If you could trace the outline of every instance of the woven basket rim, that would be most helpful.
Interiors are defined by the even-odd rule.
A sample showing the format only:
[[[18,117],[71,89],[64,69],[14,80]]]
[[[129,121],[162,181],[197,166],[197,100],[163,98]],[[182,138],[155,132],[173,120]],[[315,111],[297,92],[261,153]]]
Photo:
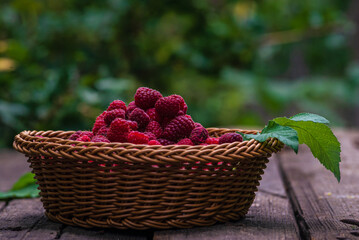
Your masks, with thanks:
[[[76,159],[80,158],[82,160],[94,158],[108,160],[113,160],[132,161],[130,157],[132,156],[137,159],[140,155],[147,156],[147,160],[152,161],[151,156],[160,155],[161,160],[155,161],[155,163],[169,160],[175,156],[196,155],[200,156],[207,155],[211,159],[211,156],[226,155],[230,154],[235,155],[239,155],[248,158],[268,157],[274,152],[278,151],[284,146],[277,138],[270,138],[266,141],[261,143],[253,139],[246,141],[229,143],[191,146],[189,145],[169,145],[165,146],[159,145],[147,145],[127,143],[107,143],[101,142],[97,143],[91,142],[84,142],[69,140],[68,137],[76,131],[33,131],[25,130],[15,136],[13,145],[16,150],[27,155],[36,155],[40,153],[47,156],[64,157]],[[255,133],[259,131],[255,130],[229,129],[227,128],[208,128],[209,133],[222,132],[233,132],[238,131],[246,133]],[[202,161],[212,161],[208,159]]]
[[[131,146],[135,148],[139,146],[145,146],[151,148],[157,149],[162,148],[166,149],[171,148],[175,145],[178,146],[185,146],[189,148],[202,148],[211,145],[219,146],[223,145],[224,146],[232,143],[215,144],[201,145],[179,145],[175,144],[169,145],[163,146],[165,145],[156,145],[138,144],[115,142],[108,143],[104,142],[86,142],[66,139],[59,137],[50,137],[53,135],[60,134],[65,136],[67,135],[69,136],[76,132],[75,130],[67,130],[69,131],[61,130],[48,130],[44,131],[30,130],[24,130],[15,136],[27,137],[31,137],[41,142],[59,142],[63,143],[64,140],[72,144],[84,146],[96,146],[113,147],[111,148],[118,147],[129,147]],[[239,132],[249,134],[254,134],[260,132],[259,130],[249,130],[230,128],[206,128],[210,133],[221,130],[225,130],[233,132]],[[242,141],[243,144],[252,140]]]

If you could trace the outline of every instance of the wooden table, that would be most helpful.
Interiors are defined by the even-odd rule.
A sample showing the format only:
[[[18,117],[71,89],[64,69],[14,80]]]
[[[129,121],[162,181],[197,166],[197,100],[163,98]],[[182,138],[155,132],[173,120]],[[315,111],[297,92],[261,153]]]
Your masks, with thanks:
[[[150,231],[124,231],[116,230],[88,229],[68,226],[50,221],[44,215],[44,211],[39,199],[22,199],[5,202],[0,202],[0,239],[72,239],[156,239],[160,240],[171,239],[359,239],[359,131],[345,130],[337,130],[335,133],[342,145],[342,160],[341,167],[342,181],[338,184],[332,173],[324,169],[317,160],[313,158],[308,148],[302,146],[298,155],[285,149],[272,157],[263,177],[259,190],[246,218],[236,222],[215,225],[210,227],[200,227],[189,229],[181,229]],[[28,171],[28,164],[23,155],[12,150],[0,150],[0,192],[9,189],[19,176]]]

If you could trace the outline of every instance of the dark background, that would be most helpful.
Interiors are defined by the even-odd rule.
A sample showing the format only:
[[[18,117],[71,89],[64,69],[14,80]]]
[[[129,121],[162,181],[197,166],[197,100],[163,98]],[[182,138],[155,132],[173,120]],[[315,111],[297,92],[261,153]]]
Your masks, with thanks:
[[[184,96],[194,120],[200,122],[205,126],[263,126],[270,118],[302,112],[311,112],[326,116],[335,126],[350,127],[359,127],[359,1],[355,0],[280,0],[242,1],[204,0],[188,1],[66,0],[60,1],[46,0],[1,0],[0,8],[0,147],[10,146],[15,134],[24,129],[49,130],[66,130],[91,129],[94,119],[114,99],[131,101],[137,87],[146,86],[160,90],[164,95],[176,93]]]

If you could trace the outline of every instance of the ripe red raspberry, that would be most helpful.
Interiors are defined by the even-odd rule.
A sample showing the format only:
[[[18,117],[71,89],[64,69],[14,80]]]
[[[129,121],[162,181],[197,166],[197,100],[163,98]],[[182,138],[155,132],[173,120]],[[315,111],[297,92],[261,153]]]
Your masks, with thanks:
[[[107,136],[108,138],[111,142],[125,142],[127,141],[127,137],[130,131],[130,127],[128,122],[125,119],[117,118],[111,123]]]
[[[177,145],[192,145],[193,146],[194,145],[193,141],[190,140],[192,139],[187,138],[183,138],[185,139],[180,139],[182,140],[178,141]]]
[[[103,127],[99,130],[98,131],[96,135],[97,136],[101,136],[99,135],[104,136],[106,137],[109,129],[110,128],[105,126]]]
[[[144,133],[136,131],[133,131],[129,133],[128,138],[128,142],[135,144],[147,144],[149,141],[149,137]]]
[[[146,134],[149,138],[149,140],[156,140],[157,138],[153,133],[149,132],[144,132],[144,134]]]
[[[182,110],[179,110],[178,114],[177,112],[177,116],[185,115],[185,114]]]
[[[156,112],[155,108],[151,108],[146,111],[146,112],[148,116],[149,116],[151,121],[155,121],[160,122],[160,118]]]
[[[207,139],[205,143],[208,144],[219,144],[219,138],[214,138],[211,137],[207,138]]]
[[[77,131],[71,135],[68,139],[71,140],[75,140],[79,138],[82,132],[83,131]]]
[[[97,131],[103,127],[104,126],[106,126],[106,124],[104,120],[105,114],[106,116],[107,111],[105,111],[97,117],[93,127],[92,131],[96,136]]]
[[[172,145],[176,143],[172,141],[166,139],[160,138],[161,139],[157,139],[157,140],[160,144],[165,146],[170,145]]]
[[[110,125],[112,121],[116,118],[125,118],[125,111],[122,109],[113,109],[115,110],[107,111],[107,112],[104,118],[104,120],[108,127]]]
[[[176,116],[178,113],[180,109],[180,103],[177,97],[169,96],[167,97],[160,98],[156,103],[155,106],[156,111],[159,116],[163,118],[164,117],[172,118]]]
[[[184,116],[193,121],[191,116],[187,114]]]
[[[126,114],[126,119],[128,119],[130,114],[134,109],[138,108],[135,103],[134,101],[133,101],[129,103],[127,107]]]
[[[187,116],[182,115],[175,118],[166,126],[161,137],[172,141],[176,141],[183,138],[189,137],[190,134],[194,127],[194,122],[186,117]]]
[[[186,103],[185,103],[183,107],[183,111],[185,115],[186,114],[188,109],[188,107]]]
[[[188,106],[187,105],[182,97],[183,96],[177,95],[173,94],[175,95],[170,95],[170,97],[177,99],[178,103],[179,101],[180,107],[180,112],[181,110],[183,114],[180,115],[182,115],[187,113]]]
[[[227,133],[223,135],[219,138],[219,144],[226,143],[231,143],[236,141],[241,142],[243,141],[243,139],[241,135],[237,133]]]
[[[119,100],[115,100],[112,102],[111,103],[107,109],[107,111],[110,111],[116,109],[123,109],[125,112],[127,108],[126,109],[126,105],[123,101]]]
[[[76,139],[76,141],[89,142],[91,141],[91,138],[89,136],[85,135],[81,136],[80,137]]]
[[[90,139],[94,136],[93,132],[89,131],[83,131],[80,133],[80,137],[84,136],[88,136]]]
[[[150,140],[148,143],[148,145],[161,145],[161,143],[159,141],[155,140]]]
[[[98,136],[94,136],[91,141],[92,142],[103,142],[110,143],[110,142],[105,136],[101,135],[96,135]]]
[[[138,126],[137,122],[128,120],[127,121],[129,124],[131,130],[134,131],[138,130]]]
[[[159,122],[162,128],[165,129],[169,122],[173,120],[173,118],[166,117],[162,117],[164,118],[161,118],[160,122]]]
[[[139,107],[145,110],[154,107],[158,99],[162,97],[161,93],[155,90],[145,87],[141,87],[137,89],[137,90],[134,97],[135,99],[135,104]]]
[[[151,121],[147,126],[146,128],[146,132],[150,132],[154,134],[156,137],[160,137],[163,131],[160,124],[159,123],[155,121]]]
[[[189,138],[191,139],[194,144],[200,144],[205,142],[208,137],[208,130],[203,127],[197,127],[192,130],[192,131]]]
[[[133,121],[137,122],[138,126],[138,129],[142,131],[143,130],[145,129],[147,125],[150,121],[150,120],[149,116],[145,113],[145,111],[139,108],[135,108],[131,113],[129,117],[130,120]]]
[[[202,124],[195,122],[197,123],[194,123],[195,128],[199,127],[203,127]]]

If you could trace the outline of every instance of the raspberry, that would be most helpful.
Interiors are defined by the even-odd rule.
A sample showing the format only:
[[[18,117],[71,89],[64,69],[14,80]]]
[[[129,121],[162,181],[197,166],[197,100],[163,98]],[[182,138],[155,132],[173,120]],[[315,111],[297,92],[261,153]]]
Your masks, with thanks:
[[[147,144],[149,141],[149,137],[144,133],[136,131],[133,131],[129,133],[127,141],[134,144]]]
[[[171,96],[161,98],[156,102],[155,107],[157,114],[161,117],[166,117],[171,118],[175,117],[178,113],[180,109],[180,103],[179,98]]]
[[[202,124],[195,122],[197,123],[194,123],[195,128],[199,127],[203,127]]]
[[[164,130],[162,135],[161,137],[172,141],[176,141],[179,139],[185,138],[189,136],[194,127],[194,122],[183,115],[184,116],[179,116],[175,118],[170,122],[168,124]]]
[[[204,142],[207,144],[219,144],[219,138],[214,138],[211,137],[207,138],[208,139]]]
[[[125,118],[125,111],[122,109],[113,109],[115,110],[107,111],[107,112],[104,118],[105,123],[109,126],[114,119],[117,118]]]
[[[105,114],[106,116],[107,111],[105,111],[97,117],[93,127],[92,131],[96,136],[97,131],[103,127],[104,126],[106,126],[106,124],[104,120]]]
[[[162,118],[160,122],[158,123],[160,123],[162,128],[165,129],[165,128],[172,119],[173,121],[173,118],[165,117],[163,118]]]
[[[135,104],[139,107],[145,110],[146,110],[155,106],[156,101],[162,97],[161,93],[155,90],[148,88],[144,87],[141,87],[137,89],[137,90],[134,97],[135,99]]]
[[[191,139],[194,144],[200,144],[205,142],[208,137],[208,130],[203,127],[197,127],[192,130],[192,131],[189,138]]]
[[[185,113],[181,110],[179,110],[177,114],[177,116],[185,115]]]
[[[110,142],[105,136],[101,135],[96,135],[98,136],[94,136],[91,141],[92,142],[103,142],[110,143]]]
[[[80,133],[80,137],[84,136],[88,136],[90,139],[94,136],[93,132],[89,131],[83,131]]]
[[[191,116],[187,114],[186,113],[185,117],[193,121]]]
[[[137,122],[138,126],[138,129],[141,130],[145,129],[147,125],[150,121],[150,119],[148,115],[141,109],[139,108],[135,108],[131,113],[129,117],[130,120]]]
[[[91,138],[89,136],[85,135],[81,136],[80,137],[76,139],[76,141],[89,142],[91,141]]]
[[[159,141],[155,140],[150,140],[148,143],[148,145],[161,145],[161,143]]]
[[[137,122],[128,120],[127,121],[129,124],[131,130],[136,131],[138,129],[138,125]]]
[[[184,114],[186,114],[188,109],[188,107],[186,103],[184,103],[183,110]]]
[[[125,120],[120,118],[116,118],[111,124],[107,135],[109,140],[112,142],[125,142],[127,141],[127,137],[130,131],[130,127],[128,122]]]
[[[68,139],[71,140],[75,140],[79,138],[81,133],[83,132],[81,131],[77,131],[71,135]]]
[[[161,138],[156,140],[160,143],[160,144],[165,146],[175,144],[175,142],[165,139]]]
[[[243,141],[243,139],[241,135],[237,133],[227,133],[223,135],[219,138],[219,144],[226,143],[231,143],[236,141],[241,142]]]
[[[146,128],[146,132],[148,132],[153,133],[156,137],[160,137],[163,131],[160,124],[159,123],[155,121],[151,121],[147,126]]]
[[[134,109],[138,108],[135,103],[134,101],[133,101],[129,103],[127,107],[126,114],[126,118],[127,120],[130,114]]]
[[[180,95],[177,95],[173,94],[175,95],[170,95],[170,97],[177,99],[178,103],[179,101],[180,107],[180,111],[182,111],[182,114],[180,115],[183,115],[187,113],[188,106],[187,105],[184,100]]]
[[[156,140],[157,139],[156,135],[152,134],[154,133],[149,132],[145,132],[143,133],[149,137],[149,140]]]
[[[115,100],[112,102],[111,103],[107,109],[107,111],[110,111],[116,109],[124,109],[122,110],[126,111],[126,105],[123,101],[119,100]]]
[[[109,128],[105,126],[103,127],[99,130],[98,131],[96,135],[97,136],[105,136],[106,138]]]
[[[193,147],[194,143],[190,140],[192,139],[187,138],[183,138],[185,139],[181,139],[177,144],[178,145],[192,145]]]
[[[155,121],[160,122],[160,118],[156,112],[155,108],[151,108],[146,111],[146,112],[148,116],[149,116],[151,121]]]

